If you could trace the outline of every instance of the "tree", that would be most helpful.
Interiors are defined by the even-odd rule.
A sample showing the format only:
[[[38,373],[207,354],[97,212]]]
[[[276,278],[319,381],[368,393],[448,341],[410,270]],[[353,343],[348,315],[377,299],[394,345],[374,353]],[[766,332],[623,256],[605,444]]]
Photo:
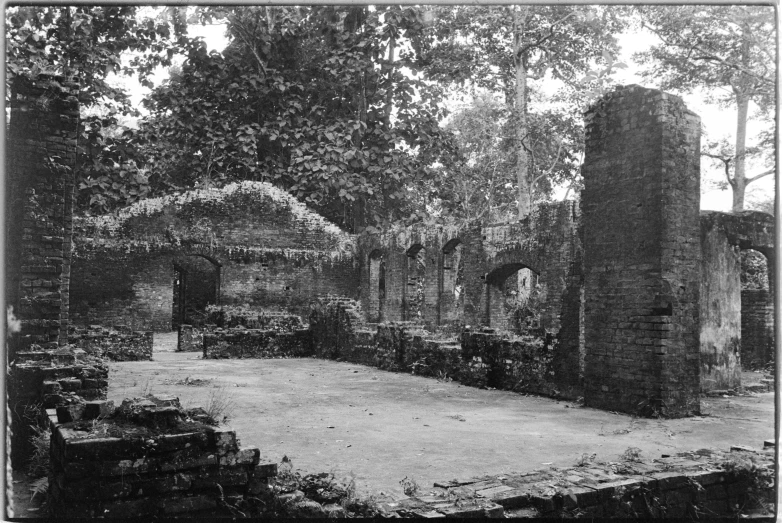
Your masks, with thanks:
[[[153,161],[149,162],[151,183],[158,188],[207,186],[238,179],[266,180],[290,192],[336,223],[353,230],[397,220],[416,219],[424,210],[420,187],[432,174],[431,165],[453,148],[438,126],[443,113],[438,105],[439,87],[401,73],[401,66],[416,67],[417,52],[401,44],[416,40],[424,28],[420,9],[407,7],[313,7],[257,7],[205,8],[198,13],[202,20],[226,20],[231,41],[223,53],[207,53],[205,47],[191,48],[178,76],[154,91],[147,102],[151,114],[142,126]]]
[[[513,120],[509,116],[506,106],[494,93],[485,92],[474,96],[470,103],[453,113],[444,129],[453,132],[460,155],[442,167],[443,173],[433,191],[442,210],[463,221],[495,222],[512,220],[518,211],[516,183],[514,172],[514,141]],[[578,169],[578,153],[583,150],[582,128],[570,115],[549,111],[529,115],[527,147],[532,184],[540,195],[549,194],[554,183],[570,180]]]
[[[77,164],[78,208],[93,208],[100,211],[137,200],[146,194],[146,179],[135,166],[139,161],[131,133],[117,126],[122,116],[138,114],[123,89],[111,84],[112,74],[136,75],[143,84],[150,85],[149,76],[158,65],[170,65],[173,55],[188,42],[177,8],[166,8],[146,16],[139,16],[139,8],[130,6],[15,6],[6,9],[6,101],[11,94],[13,84],[20,76],[35,80],[46,74],[55,85],[57,76],[75,79],[80,85],[79,99],[82,110],[80,121]],[[51,157],[52,165],[57,164],[58,158]],[[123,62],[126,52],[133,55]]]
[[[683,6],[665,7],[659,6],[639,8],[642,25],[658,37],[661,43],[638,55],[641,62],[649,65],[644,78],[657,80],[662,88],[690,92],[698,87],[706,89],[712,100],[724,106],[735,106],[737,111],[735,143],[731,146],[724,142],[711,142],[704,154],[720,163],[727,183],[733,190],[733,212],[744,209],[745,189],[750,183],[774,173],[773,164],[774,151],[773,133],[765,133],[756,147],[747,147],[747,123],[750,117],[750,103],[757,106],[757,117],[765,119],[770,125],[774,107],[776,85],[774,12],[772,7],[734,5],[730,6]],[[747,175],[747,160],[753,157],[763,157],[766,169],[753,175]]]
[[[429,76],[450,84],[472,84],[504,95],[512,117],[514,131],[513,160],[518,196],[518,218],[523,218],[530,213],[534,178],[530,165],[531,112],[529,108],[537,82],[555,80],[574,87],[596,63],[604,60],[604,52],[616,51],[616,42],[613,36],[622,26],[617,10],[591,6],[558,6],[527,5],[500,7],[452,6],[436,8],[435,32],[429,42],[425,57]]]

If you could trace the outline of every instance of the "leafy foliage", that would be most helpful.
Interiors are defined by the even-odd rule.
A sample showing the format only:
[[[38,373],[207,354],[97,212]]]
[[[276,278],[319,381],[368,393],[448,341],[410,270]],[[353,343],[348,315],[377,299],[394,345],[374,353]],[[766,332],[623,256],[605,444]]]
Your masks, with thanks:
[[[437,86],[403,74],[400,68],[416,63],[416,53],[408,50],[391,60],[398,37],[414,40],[423,27],[420,10],[410,7],[346,7],[321,6],[304,8],[284,7],[205,8],[199,12],[203,20],[226,19],[231,43],[223,53],[208,53],[204,46],[191,48],[179,74],[152,94],[148,106],[152,114],[142,125],[150,156],[150,181],[156,190],[222,184],[236,179],[263,180],[283,188],[336,223],[354,229],[391,220],[414,219],[423,212],[422,199],[415,188],[432,175],[430,166],[453,147],[437,123],[443,115]]]
[[[116,86],[112,79],[116,74],[137,75],[142,84],[151,86],[149,78],[156,66],[170,66],[172,57],[190,42],[183,34],[184,26],[176,8],[166,8],[142,15],[140,8],[133,6],[31,6],[10,6],[6,11],[6,101],[11,96],[13,84],[21,77],[36,80],[43,75],[73,79],[80,84],[79,98],[82,109],[80,122],[77,179],[78,189],[77,206],[82,209],[91,208],[96,211],[104,211],[114,206],[134,202],[148,194],[146,176],[137,167],[142,164],[132,131],[120,125],[120,116],[138,116],[137,111],[122,88]]]
[[[605,82],[606,73],[596,65],[612,57],[617,45],[612,35],[622,27],[617,10],[591,6],[481,6],[437,7],[434,12],[434,31],[425,44],[424,63],[429,77],[453,86],[468,85],[503,95],[507,117],[503,161],[511,164],[515,180],[507,180],[516,190],[520,218],[527,215],[534,190],[545,196],[552,182],[564,179],[574,181],[578,172],[576,162],[569,161],[578,152],[580,117],[579,107],[587,97],[586,88],[595,90],[597,81]],[[563,88],[555,97],[543,89],[544,81],[548,86],[557,81]],[[591,72],[596,76],[590,79],[584,75]]]
[[[733,189],[733,211],[741,211],[744,206],[745,186],[760,178],[773,174],[774,147],[773,132],[761,133],[758,143],[751,147],[747,147],[747,122],[750,117],[750,102],[757,107],[757,118],[768,123],[768,129],[773,129],[776,84],[774,15],[771,7],[757,6],[691,6],[659,6],[639,8],[641,23],[661,40],[660,44],[636,57],[647,66],[645,78],[655,80],[662,88],[689,92],[698,88],[704,88],[713,103],[737,107],[737,127],[735,143],[731,145],[723,141],[709,143],[704,154],[725,171],[726,185]],[[746,174],[747,163],[754,159],[766,170],[750,176]]]

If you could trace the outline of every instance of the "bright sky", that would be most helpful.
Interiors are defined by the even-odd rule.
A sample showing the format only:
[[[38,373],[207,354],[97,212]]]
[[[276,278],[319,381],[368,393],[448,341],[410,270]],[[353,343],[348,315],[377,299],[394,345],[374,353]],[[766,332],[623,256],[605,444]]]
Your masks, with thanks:
[[[731,141],[735,138],[736,116],[736,109],[725,109],[702,102],[703,98],[696,93],[682,96],[687,106],[701,117],[704,132],[703,139],[716,140],[725,136]],[[637,74],[639,67],[631,61],[633,53],[645,50],[655,43],[655,36],[647,32],[621,34],[618,38],[622,51],[619,59],[628,65],[627,69],[618,69],[615,75],[618,84],[638,84],[647,87],[658,87],[642,80]],[[729,211],[731,207],[731,191],[715,189],[712,183],[725,179],[721,170],[706,161],[702,161],[702,184],[701,208],[705,210]],[[228,44],[224,25],[213,25],[209,26],[191,25],[188,29],[190,35],[203,37],[208,49],[220,51]],[[746,197],[747,201],[773,199],[775,183],[775,176],[768,176],[750,185],[747,190]],[[149,91],[135,83],[126,85],[136,106],[140,107],[141,100]],[[154,80],[157,85],[168,77],[166,70],[160,70]],[[750,138],[760,130],[757,123],[750,122],[748,133]],[[751,166],[748,170],[748,176],[754,175]]]

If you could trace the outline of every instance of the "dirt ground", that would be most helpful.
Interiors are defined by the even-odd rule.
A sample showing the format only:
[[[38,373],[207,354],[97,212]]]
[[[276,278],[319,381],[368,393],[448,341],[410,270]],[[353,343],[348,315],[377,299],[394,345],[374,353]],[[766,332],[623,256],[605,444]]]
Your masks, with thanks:
[[[157,335],[154,362],[111,363],[109,398],[119,402],[125,397],[148,393],[169,394],[179,397],[184,406],[208,406],[209,402],[228,403],[229,425],[237,431],[243,445],[260,447],[262,458],[279,462],[286,455],[303,473],[332,472],[339,477],[353,477],[360,491],[402,495],[399,482],[407,476],[426,489],[435,481],[515,471],[522,472],[548,466],[572,465],[583,455],[596,454],[599,460],[616,460],[628,447],[638,447],[646,457],[708,447],[726,449],[735,444],[761,448],[765,439],[773,439],[773,393],[703,399],[703,416],[676,420],[644,419],[582,407],[569,402],[502,391],[471,388],[455,383],[384,371],[362,365],[314,359],[260,360],[202,360],[200,353],[175,353],[175,335]]]

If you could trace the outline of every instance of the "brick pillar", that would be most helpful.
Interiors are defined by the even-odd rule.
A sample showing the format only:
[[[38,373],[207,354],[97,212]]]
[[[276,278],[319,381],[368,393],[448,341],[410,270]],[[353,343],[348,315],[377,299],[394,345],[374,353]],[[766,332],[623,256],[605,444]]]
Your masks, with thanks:
[[[7,139],[6,179],[7,203],[6,228],[6,300],[22,323],[21,335],[14,336],[10,354],[33,343],[52,348],[67,341],[68,308],[71,253],[74,170],[76,159],[76,145],[79,117],[78,86],[59,77],[41,76],[33,81],[20,77],[12,87],[10,124]],[[51,168],[46,160],[56,156],[62,168]]]
[[[622,87],[600,99],[586,114],[586,154],[582,170],[585,186],[582,196],[584,237],[585,341],[585,403],[590,406],[646,415],[682,416],[699,410],[699,285],[700,281],[699,170],[700,120],[678,97],[637,86]]]

